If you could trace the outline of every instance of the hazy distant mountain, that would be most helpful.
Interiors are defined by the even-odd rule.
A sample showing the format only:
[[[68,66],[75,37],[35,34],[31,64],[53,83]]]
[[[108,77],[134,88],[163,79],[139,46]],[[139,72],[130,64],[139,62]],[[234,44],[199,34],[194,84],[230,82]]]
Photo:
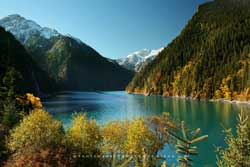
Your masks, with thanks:
[[[87,45],[77,38],[73,37],[70,35],[63,35],[53,29],[42,27],[35,22],[24,18],[24,17],[14,14],[16,15],[10,15],[0,20],[0,26],[2,26],[8,31],[12,33],[25,47],[30,54],[39,65],[43,69],[49,73],[56,81],[64,85],[66,89],[83,90],[123,90],[133,76],[133,72],[122,67],[115,63],[110,62],[107,58],[103,57],[91,47]]]
[[[132,70],[136,72],[138,72],[148,63],[155,59],[155,57],[164,49],[162,48],[161,48],[157,50],[144,49],[139,51],[134,52],[130,54],[125,58],[117,59],[116,61],[122,66],[130,70]]]

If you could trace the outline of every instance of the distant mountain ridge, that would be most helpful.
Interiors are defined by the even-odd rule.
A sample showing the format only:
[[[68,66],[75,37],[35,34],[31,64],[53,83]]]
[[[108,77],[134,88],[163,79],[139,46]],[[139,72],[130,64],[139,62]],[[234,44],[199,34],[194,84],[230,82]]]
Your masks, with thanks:
[[[118,64],[119,64],[124,67],[130,70],[132,70],[136,72],[138,72],[148,63],[155,59],[155,57],[164,49],[162,48],[161,48],[157,50],[143,49],[139,51],[134,52],[128,55],[127,57],[118,59],[116,60]]]
[[[200,5],[197,11],[178,36],[159,54],[155,60],[150,63],[136,75],[126,88],[127,92],[141,93],[147,95],[177,96],[198,98],[213,99],[239,100],[250,101],[250,9],[250,0],[216,0]]]
[[[56,30],[48,28],[49,27],[42,27],[35,22],[31,20],[28,20],[21,16],[17,14],[12,14],[14,15],[10,15],[0,20],[0,25],[5,28],[5,30],[10,32],[23,44],[24,44],[31,38],[36,35],[39,35],[44,38],[49,39],[55,36],[59,36],[60,35]]]
[[[133,72],[122,67],[115,63],[111,62],[106,58],[102,56],[92,48],[84,43],[79,39],[70,35],[63,35],[53,29],[42,27],[35,22],[27,19],[19,15],[15,14],[16,15],[10,15],[0,20],[0,26],[2,26],[8,31],[12,33],[25,47],[28,52],[42,69],[44,70],[67,90],[123,90],[133,76]]]

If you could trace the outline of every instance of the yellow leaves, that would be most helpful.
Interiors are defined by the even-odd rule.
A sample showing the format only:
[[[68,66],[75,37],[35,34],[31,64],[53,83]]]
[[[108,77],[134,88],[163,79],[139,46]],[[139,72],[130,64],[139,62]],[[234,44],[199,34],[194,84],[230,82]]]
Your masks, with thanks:
[[[226,85],[230,84],[229,83],[232,79],[231,75],[228,75],[227,77],[222,80],[222,84]]]
[[[220,91],[222,90],[216,90],[214,94],[215,98],[218,99],[222,98],[223,96],[222,92]]]
[[[52,145],[58,143],[60,143],[63,137],[63,130],[61,122],[53,120],[52,116],[49,115],[46,111],[39,109],[40,110],[35,110],[23,119],[19,126],[18,126],[11,131],[9,139],[7,144],[10,150],[15,151],[21,149],[25,147],[30,147],[34,149],[38,149]]]
[[[243,78],[244,74],[244,69],[240,69],[239,71],[238,69],[237,75],[238,77]]]
[[[126,151],[129,153],[141,155],[143,155],[143,149],[145,149],[148,151],[150,151],[154,144],[155,138],[155,137],[148,127],[146,125],[144,121],[145,120],[138,118],[140,119],[136,119],[129,125],[127,135]]]
[[[221,89],[223,95],[226,99],[231,100],[231,92],[229,86],[228,86],[231,80],[232,79],[230,75],[229,76],[223,79],[222,82],[220,89]]]
[[[250,72],[250,60],[240,60],[239,62],[241,67],[237,72],[237,77],[242,78],[240,79],[244,78],[245,75]]]
[[[45,159],[49,156],[50,152],[54,153],[52,149],[47,151],[46,149],[63,148],[69,150],[68,156],[71,158],[79,155],[100,155],[102,147],[103,149],[103,153],[113,153],[113,155],[121,153],[128,154],[135,154],[142,158],[139,160],[143,162],[143,156],[147,154],[150,155],[156,155],[157,151],[168,141],[159,139],[162,133],[159,129],[165,130],[165,128],[175,128],[168,113],[163,113],[162,117],[153,117],[149,123],[147,119],[136,119],[132,121],[115,121],[102,126],[101,130],[94,119],[87,119],[86,114],[79,114],[74,116],[72,122],[72,126],[68,129],[65,135],[61,122],[53,120],[52,116],[48,113],[41,109],[36,109],[23,119],[19,126],[18,126],[11,131],[7,144],[10,151],[21,153],[26,151],[26,148],[34,152],[39,152],[38,158]],[[152,127],[152,125],[160,127],[156,130]],[[116,160],[120,163],[123,160]],[[128,162],[132,161],[131,158]],[[38,151],[45,150],[42,152]]]
[[[145,156],[150,155],[156,155],[157,151],[161,148],[163,148],[164,144],[168,142],[163,136],[165,134],[166,136],[165,128],[177,128],[173,124],[168,113],[163,113],[161,117],[154,116],[147,119],[138,118],[129,122],[128,121],[122,122],[117,121],[109,123],[103,127],[102,131],[103,141],[103,149],[104,153],[110,153],[110,152],[114,154],[118,153],[122,153],[136,155],[138,158],[134,160],[136,163],[141,162],[146,163]],[[157,129],[153,128],[157,126]]]
[[[18,95],[16,98],[16,99],[18,103],[19,104],[24,108],[28,108],[29,110],[36,109],[42,109],[43,106],[42,105],[41,101],[39,97],[35,97],[34,95],[30,93],[26,93],[26,94],[22,96]]]
[[[103,151],[124,151],[125,142],[127,137],[127,128],[129,124],[129,122],[125,121],[123,122],[119,121],[115,121],[107,124],[107,125],[103,127],[102,131],[103,141]]]
[[[31,102],[32,106],[35,108],[42,108],[42,105],[39,97],[35,97],[34,95],[30,93],[26,93],[27,100]]]
[[[96,153],[99,149],[98,147],[100,142],[102,138],[101,139],[100,129],[95,120],[87,120],[87,118],[86,114],[78,114],[80,115],[76,115],[73,119],[73,124],[68,130],[68,134],[67,132],[69,143],[71,144],[75,147],[79,149],[85,154],[92,154]]]
[[[229,74],[227,77],[223,79],[221,85],[220,84],[220,89],[215,91],[214,93],[214,97],[218,99],[219,98],[224,98],[228,100],[231,100],[232,98],[232,93],[229,87],[230,81],[231,83],[232,78]]]
[[[235,96],[235,99],[243,101],[249,101],[250,99],[250,88],[245,88],[245,89],[238,93],[234,92],[235,93],[234,98]]]
[[[246,88],[245,91],[246,94],[249,95],[250,95],[250,88]]]
[[[185,66],[176,71],[175,70],[174,81],[171,83],[173,88],[173,93],[174,95],[178,95],[180,94],[181,86],[183,83],[184,78],[188,78],[190,76],[190,72],[193,65],[193,62],[191,61],[189,61]]]
[[[164,161],[161,166],[162,167],[167,167],[167,163]]]
[[[250,60],[240,60],[240,62],[239,60],[240,64],[244,65],[242,66],[250,65]]]
[[[102,155],[106,155],[110,153],[115,156],[119,154],[127,155],[130,154],[135,154],[139,156],[137,159],[128,158],[114,160],[114,164],[123,164],[121,163],[128,164],[132,161],[144,162],[146,155],[156,155],[157,152],[167,141],[164,144],[160,138],[162,132],[158,130],[161,129],[165,132],[165,127],[171,128],[175,128],[168,113],[164,113],[161,118],[155,117],[151,119],[151,124],[145,119],[136,119],[132,121],[119,121],[111,122],[106,125],[103,125],[101,129],[94,119],[87,119],[86,114],[80,114],[73,116],[72,125],[65,134],[61,122],[53,120],[52,115],[41,109],[34,109],[29,115],[25,116],[19,125],[11,131],[7,144],[8,148],[15,153],[14,156],[18,154],[27,153],[27,149],[32,152],[28,155],[32,162],[37,162],[37,158],[41,159],[41,164],[45,164],[44,161],[50,157],[54,164],[54,159],[58,157],[59,163],[63,162],[66,159],[77,162],[80,161],[84,162],[87,159],[81,155],[89,156],[94,155],[98,156]],[[30,94],[26,94],[27,100],[33,105],[41,107],[40,99]],[[62,158],[60,154],[60,149],[63,149],[63,154],[65,150],[67,158]],[[16,160],[23,160],[28,159],[24,156],[18,155]],[[159,127],[156,131],[151,125],[159,125]],[[103,154],[101,154],[101,149],[103,148]],[[33,154],[34,152],[34,160],[33,158]],[[35,153],[39,153],[36,156]],[[94,161],[97,159],[91,159]]]
[[[192,67],[193,63],[194,62],[190,61],[184,66],[182,71],[184,72],[182,73],[186,73],[188,71],[190,71],[188,70]]]

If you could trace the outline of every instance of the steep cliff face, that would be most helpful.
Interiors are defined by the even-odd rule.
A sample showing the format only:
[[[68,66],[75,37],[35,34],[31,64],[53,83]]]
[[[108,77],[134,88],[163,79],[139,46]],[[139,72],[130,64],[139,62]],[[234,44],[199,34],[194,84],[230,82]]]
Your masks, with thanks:
[[[243,100],[250,100],[250,11],[250,0],[217,0],[215,1],[206,3],[200,6],[195,14],[177,38],[172,41],[157,57],[154,61],[148,64],[141,72],[136,75],[127,87],[126,91],[148,94],[152,94],[170,96],[188,96],[200,98],[225,98],[230,100],[234,99]]]
[[[20,92],[25,93],[25,92],[29,92],[37,94],[53,92],[53,91],[57,90],[56,87],[55,81],[48,77],[47,73],[40,69],[33,59],[30,56],[26,51],[23,46],[19,43],[11,33],[7,32],[1,27],[0,28],[0,66],[1,72],[0,70],[0,75],[1,83],[5,73],[12,67],[13,68],[21,74],[21,77],[17,82]]]

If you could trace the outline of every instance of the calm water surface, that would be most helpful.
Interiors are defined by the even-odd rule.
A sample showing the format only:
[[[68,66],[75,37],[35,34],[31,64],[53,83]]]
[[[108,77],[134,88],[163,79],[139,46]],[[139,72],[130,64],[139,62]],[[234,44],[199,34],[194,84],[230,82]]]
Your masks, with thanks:
[[[141,95],[135,95],[127,94],[122,91],[117,91],[113,92],[62,92],[52,97],[43,99],[43,104],[49,113],[50,112],[54,117],[54,118],[62,121],[65,127],[69,126],[71,123],[72,113],[79,112],[87,112],[88,118],[95,118],[99,124],[103,124],[109,121],[116,120],[132,119],[138,117],[145,117],[155,115],[161,115],[162,112],[169,112],[172,117],[177,120],[184,120],[189,129],[201,128],[203,134],[208,134],[209,138],[198,145],[199,149],[199,157],[195,159],[195,167],[200,167],[207,166],[205,167],[216,166],[216,155],[214,151],[215,150],[214,146],[224,146],[224,134],[222,133],[223,127],[227,128],[235,126],[237,113],[243,108],[248,108],[248,106],[227,103],[192,100],[172,98],[166,98],[155,96],[146,97]],[[165,154],[168,164],[175,163],[176,154],[174,148],[170,146],[166,146],[159,154]]]

